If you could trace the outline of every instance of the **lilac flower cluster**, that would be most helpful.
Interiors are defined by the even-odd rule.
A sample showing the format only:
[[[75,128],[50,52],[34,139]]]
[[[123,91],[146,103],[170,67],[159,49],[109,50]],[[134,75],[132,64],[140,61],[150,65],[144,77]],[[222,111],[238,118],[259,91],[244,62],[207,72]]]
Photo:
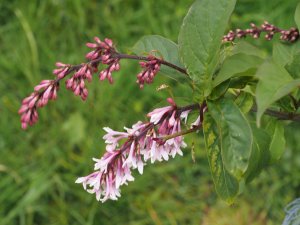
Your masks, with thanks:
[[[88,80],[90,83],[92,80],[92,68],[88,65],[90,64],[85,64],[85,65],[81,67],[78,71],[75,72],[73,76],[66,81],[66,88],[70,90],[72,90],[75,95],[80,95],[82,99],[82,100],[86,100],[86,99],[88,95],[88,91],[86,87],[85,86],[85,80]]]
[[[108,79],[111,84],[113,82],[111,72],[119,70],[119,59],[113,57],[113,55],[116,51],[111,40],[106,38],[102,43],[99,38],[95,37],[95,43],[87,43],[87,46],[94,49],[86,55],[88,62],[73,66],[69,64],[65,64],[61,62],[56,63],[57,68],[53,70],[53,74],[57,77],[53,80],[44,80],[34,88],[34,92],[28,97],[23,100],[19,113],[21,116],[21,120],[22,128],[25,129],[38,121],[38,116],[37,109],[46,105],[49,100],[55,100],[57,97],[57,93],[60,81],[73,72],[75,73],[70,78],[66,80],[66,88],[72,91],[75,95],[79,95],[82,100],[86,100],[88,93],[85,83],[85,81],[92,82],[92,74],[98,71],[98,67],[100,62],[108,67],[99,73],[100,80]]]
[[[59,83],[54,80],[44,80],[34,88],[34,92],[23,100],[22,103],[21,107],[18,112],[21,116],[21,125],[23,129],[27,129],[28,125],[32,126],[34,124],[38,121],[38,117],[37,108],[41,108],[47,104],[49,100],[55,100],[57,97],[57,92],[59,87]]]
[[[283,30],[265,21],[261,26],[262,27],[258,27],[253,23],[250,24],[251,28],[245,30],[237,29],[234,31],[229,31],[229,33],[224,36],[223,37],[223,42],[231,42],[235,40],[237,38],[243,38],[247,36],[247,35],[251,36],[256,39],[260,37],[261,33],[266,33],[265,35],[265,39],[270,41],[276,33],[280,33],[280,39],[284,41],[291,42],[295,42],[299,37],[299,30],[293,27],[288,30]]]
[[[101,80],[108,79],[110,83],[113,83],[112,74],[113,71],[117,71],[120,69],[119,58],[113,57],[116,52],[115,48],[113,46],[113,41],[107,38],[102,42],[98,37],[95,37],[94,39],[96,43],[86,43],[87,47],[94,49],[93,51],[89,52],[86,56],[87,59],[98,62],[101,61],[103,65],[104,64],[109,66],[104,70],[99,73],[99,79]],[[96,69],[97,69],[98,63],[92,63],[92,66]]]
[[[168,99],[170,105],[162,108],[158,108],[149,113],[150,122],[139,122],[133,125],[132,128],[125,128],[126,132],[118,132],[106,127],[104,130],[108,133],[103,137],[106,144],[106,152],[101,159],[94,159],[95,163],[94,170],[96,171],[87,176],[78,178],[75,183],[82,183],[85,190],[96,195],[96,200],[103,202],[109,199],[116,200],[120,197],[120,186],[134,180],[131,170],[136,168],[140,174],[142,174],[144,165],[150,160],[152,164],[156,161],[168,160],[170,156],[182,155],[181,147],[185,149],[186,145],[180,132],[182,120],[185,121],[191,109],[181,109],[177,107],[173,99]],[[173,135],[171,139],[165,140],[169,135]],[[119,146],[121,141],[123,144]]]
[[[137,77],[137,82],[142,90],[143,86],[144,88],[144,83],[150,84],[151,83],[152,83],[154,78],[160,69],[161,64],[160,60],[156,58],[153,56],[148,56],[148,61],[146,62],[141,62],[139,63],[140,65],[143,69],[143,71],[138,74]]]
[[[57,96],[57,93],[60,81],[73,72],[75,73],[70,78],[66,80],[66,88],[72,91],[76,96],[80,96],[84,102],[88,96],[88,90],[86,86],[86,81],[91,82],[92,80],[92,75],[97,72],[100,63],[107,66],[107,67],[99,72],[99,78],[101,81],[108,79],[109,83],[113,84],[112,72],[120,70],[120,58],[140,59],[140,57],[131,56],[118,53],[114,47],[112,40],[106,38],[102,42],[98,37],[94,37],[95,43],[87,43],[86,45],[93,50],[86,54],[86,58],[88,62],[77,65],[65,64],[61,62],[56,62],[56,69],[53,70],[53,74],[57,77],[52,80],[43,80],[40,84],[36,86],[33,93],[28,97],[23,100],[19,113],[21,116],[22,129],[26,129],[30,124],[30,126],[37,122],[38,118],[37,108],[45,106],[49,100],[55,100]],[[142,89],[145,83],[152,83],[155,76],[159,71],[162,60],[150,55],[150,56],[142,58],[147,62],[140,62],[143,71],[137,75],[137,82]]]

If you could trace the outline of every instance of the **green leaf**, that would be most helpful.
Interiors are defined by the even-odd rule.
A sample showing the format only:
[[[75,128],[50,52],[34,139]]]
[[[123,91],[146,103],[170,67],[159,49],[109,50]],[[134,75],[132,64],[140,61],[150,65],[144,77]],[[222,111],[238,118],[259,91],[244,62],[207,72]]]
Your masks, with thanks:
[[[296,109],[297,110],[292,99],[291,100],[291,96],[287,95],[288,96],[285,96],[278,100],[275,104],[275,106],[276,106],[280,107],[282,111],[290,112],[291,113],[295,113]]]
[[[243,175],[247,169],[251,153],[253,138],[251,128],[248,121],[235,103],[230,99],[226,99],[224,98],[220,100],[212,102],[208,102],[208,108],[211,115],[215,121],[217,125],[218,129],[218,133],[220,141],[220,145],[223,161],[226,168],[229,172],[237,178],[240,179]]]
[[[205,138],[205,142],[209,163],[216,191],[220,198],[226,201],[227,203],[232,204],[236,195],[238,194],[239,186],[238,180],[228,172],[224,165],[224,161],[222,151],[220,144],[221,144],[220,136],[218,132],[218,128],[217,125],[209,113],[206,113],[203,125],[204,136]]]
[[[247,170],[245,174],[245,183],[247,183],[251,182],[254,178],[258,176],[261,171],[260,165],[261,159],[261,151],[258,144],[256,140],[254,139],[252,147],[252,150],[250,158],[249,163]]]
[[[293,62],[294,58],[294,56],[300,53],[300,43],[298,40],[296,43],[290,44],[292,43],[287,43],[275,42],[273,46],[273,50],[272,55],[274,61],[279,65],[284,66]]]
[[[248,86],[246,85],[256,84],[257,81],[256,80],[255,82],[256,78],[247,76],[243,76],[241,77],[237,77],[231,78],[229,88],[238,89],[244,89]]]
[[[271,118],[266,127],[266,131],[268,132],[271,137],[270,149],[271,159],[271,163],[273,163],[279,160],[281,157],[285,149],[285,147],[286,141],[285,143],[284,128],[282,122],[279,121],[275,119]]]
[[[292,77],[296,79],[299,78],[300,78],[300,52],[299,52],[295,54],[294,53],[292,61],[285,66],[286,70],[289,72]]]
[[[242,92],[235,100],[236,105],[237,105],[244,114],[248,113],[251,109],[253,105],[254,101],[253,102],[253,97],[250,93],[244,92]]]
[[[255,75],[257,67],[259,67],[259,65],[263,63],[263,59],[259,57],[242,53],[238,53],[227,58],[224,62],[219,72],[213,82],[213,87],[217,86],[221,83],[233,77],[246,76],[251,76]]]
[[[226,92],[230,86],[231,81],[229,80],[228,80],[224,82],[219,85],[212,90],[212,92],[208,98],[210,99],[208,100],[215,100],[223,96]]]
[[[298,29],[300,29],[300,3],[299,3],[296,8],[295,15],[295,21],[297,25]]]
[[[178,45],[172,41],[161,36],[157,35],[148,35],[143,37],[133,46],[132,50],[135,54],[139,55],[143,55],[151,53],[151,54],[156,56],[157,57],[163,57],[163,59],[179,67],[184,68],[179,59],[178,46]],[[172,68],[162,65],[160,71],[161,72],[171,78],[176,80],[184,78],[186,78],[186,75],[181,73],[178,71]]]
[[[249,55],[256,56],[261,58],[265,58],[267,54],[262,50],[253,45],[248,42],[244,41],[238,41],[237,44],[232,47],[232,55],[241,53]]]
[[[179,53],[187,71],[190,76],[199,88],[201,92],[200,94],[201,98],[207,97],[210,93],[212,89],[212,77],[216,67],[219,63],[220,49],[223,34],[224,34],[229,18],[235,6],[236,0],[196,0],[185,17],[179,35]]]
[[[267,60],[258,70],[256,75],[259,80],[256,90],[257,113],[257,124],[260,125],[260,121],[261,117],[266,109],[273,103],[289,93],[298,86],[300,85],[300,79],[294,80],[292,78],[289,74],[283,67],[279,66],[271,60]]]
[[[270,152],[269,150],[271,138],[270,137],[266,131],[262,129],[256,127],[256,125],[251,123],[252,126],[251,126],[254,138],[251,155],[249,162],[249,166],[245,175],[245,179],[246,183],[250,183],[253,179],[259,175],[261,171],[269,165],[270,157]]]

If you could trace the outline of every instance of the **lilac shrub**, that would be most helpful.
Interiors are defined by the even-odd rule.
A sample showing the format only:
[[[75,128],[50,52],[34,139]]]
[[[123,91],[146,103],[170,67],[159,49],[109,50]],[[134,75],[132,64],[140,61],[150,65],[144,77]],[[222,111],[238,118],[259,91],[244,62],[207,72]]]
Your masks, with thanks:
[[[125,59],[138,61],[142,71],[138,73],[136,82],[141,89],[147,84],[151,84],[156,76],[163,73],[174,78],[183,77],[183,84],[189,87],[194,93],[187,106],[178,106],[173,97],[167,98],[168,106],[154,109],[147,114],[148,121],[139,121],[130,128],[125,127],[123,131],[116,131],[104,126],[106,133],[103,138],[106,145],[105,153],[100,159],[94,158],[94,171],[88,175],[77,179],[75,183],[81,183],[86,191],[96,195],[97,200],[103,202],[109,199],[116,200],[121,196],[121,187],[134,179],[132,171],[136,169],[142,175],[145,164],[160,161],[167,161],[177,155],[183,156],[183,149],[188,146],[184,141],[184,135],[198,131],[202,129],[209,163],[217,194],[231,205],[239,192],[240,182],[249,183],[264,169],[280,159],[285,145],[283,120],[300,122],[300,77],[299,73],[300,65],[298,61],[300,53],[299,30],[295,27],[285,30],[266,22],[259,27],[252,23],[251,29],[230,31],[224,36],[229,18],[235,7],[235,0],[196,0],[186,16],[181,28],[177,44],[165,38],[155,35],[144,36],[133,48],[134,54],[126,54],[118,52],[112,40],[107,38],[102,41],[96,36],[93,42],[85,45],[92,50],[86,54],[86,62],[76,65],[57,62],[53,73],[56,77],[51,80],[43,80],[34,88],[34,92],[24,99],[19,111],[22,129],[26,129],[38,121],[38,108],[44,107],[51,100],[56,100],[61,82],[66,79],[65,86],[84,101],[88,98],[87,82],[91,82],[94,74],[98,75],[100,81],[107,80],[113,85],[113,72],[120,71],[120,61]],[[280,42],[274,44],[273,55],[265,57],[261,55],[258,48],[244,42],[233,42],[248,37],[259,38],[263,32],[266,40],[272,40],[276,33],[280,33]],[[295,20],[299,29],[300,23],[300,3],[296,9]],[[191,113],[196,114],[194,121],[187,120]],[[100,66],[105,68],[100,70]]]

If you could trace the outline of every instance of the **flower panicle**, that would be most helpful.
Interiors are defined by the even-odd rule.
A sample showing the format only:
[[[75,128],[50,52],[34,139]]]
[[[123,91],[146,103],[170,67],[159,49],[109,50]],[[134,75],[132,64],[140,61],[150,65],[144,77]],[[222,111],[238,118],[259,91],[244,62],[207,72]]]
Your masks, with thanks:
[[[167,100],[171,105],[164,107],[155,109],[147,115],[151,122],[143,122],[139,121],[130,128],[124,128],[126,132],[115,131],[107,127],[103,128],[107,132],[103,138],[106,144],[106,151],[102,158],[98,159],[94,159],[95,163],[94,172],[89,175],[77,179],[75,183],[82,183],[84,189],[91,193],[95,194],[98,201],[104,202],[109,199],[113,200],[117,200],[121,193],[120,188],[122,185],[134,180],[132,173],[132,169],[137,169],[140,174],[143,174],[144,165],[149,161],[151,162],[167,160],[171,157],[178,155],[183,155],[181,149],[187,147],[182,136],[177,136],[164,142],[163,137],[167,135],[172,135],[181,131],[182,121],[184,124],[191,109],[180,111],[172,98]],[[120,142],[124,143],[120,146]]]
[[[67,89],[72,91],[76,96],[80,96],[84,102],[88,96],[88,90],[86,86],[86,81],[91,82],[93,74],[97,72],[99,64],[101,63],[108,66],[104,70],[100,71],[99,76],[100,80],[108,79],[110,83],[113,83],[112,72],[120,70],[119,59],[114,57],[116,50],[111,39],[106,38],[103,42],[98,37],[94,37],[95,43],[87,43],[87,47],[94,49],[86,55],[88,62],[77,65],[66,64],[61,62],[56,62],[53,72],[56,78],[52,80],[43,80],[34,88],[34,92],[24,99],[19,110],[19,114],[21,115],[21,125],[24,130],[30,125],[31,126],[38,121],[38,114],[37,109],[46,105],[51,100],[56,100],[60,82],[60,81],[65,78],[70,74],[74,72],[70,78],[66,80],[65,84]]]
[[[29,125],[31,126],[37,122],[39,117],[37,112],[37,108],[39,108],[43,107],[47,104],[49,100],[55,100],[57,97],[57,92],[59,88],[59,83],[54,80],[42,80],[39,85],[38,85],[34,88],[34,92],[23,100],[20,108],[18,112],[21,116],[21,125],[23,129],[26,129]]]
[[[269,23],[270,22],[265,21],[260,27],[257,26],[253,23],[250,24],[251,28],[245,30],[239,29],[234,30],[236,31],[229,31],[229,33],[223,36],[223,42],[232,42],[237,38],[245,38],[246,36],[250,36],[256,39],[260,37],[262,33],[265,33],[264,38],[269,41],[272,40],[275,34],[278,33],[280,34],[280,40],[290,42],[294,42],[299,39],[299,30],[293,27],[287,30],[284,30],[279,28],[274,25]]]
[[[85,55],[88,62],[77,65],[73,65],[60,62],[56,62],[53,72],[56,78],[52,80],[44,80],[34,88],[34,92],[28,97],[23,100],[19,113],[21,116],[21,120],[22,128],[25,129],[30,125],[30,126],[34,124],[38,121],[38,115],[37,108],[45,106],[49,100],[55,100],[57,97],[57,93],[60,81],[69,75],[73,74],[64,82],[67,89],[72,91],[76,96],[80,96],[84,102],[88,96],[88,90],[86,86],[86,82],[91,82],[94,73],[98,73],[99,80],[102,81],[107,79],[111,85],[113,82],[112,72],[120,70],[120,54],[117,52],[111,39],[105,38],[103,42],[96,36],[93,43],[87,43],[86,46],[92,50]],[[137,82],[142,89],[145,83],[151,84],[154,78],[160,69],[161,64],[161,60],[151,55],[141,59],[146,61],[139,62],[143,70],[143,71],[137,75]],[[101,63],[107,67],[98,72],[98,68]],[[141,60],[139,57],[134,58]],[[128,54],[127,57],[132,58]]]
[[[104,64],[109,66],[108,67],[100,72],[99,74],[99,78],[101,81],[105,79],[108,79],[111,84],[113,83],[112,72],[120,70],[120,62],[119,64],[120,59],[113,56],[117,53],[113,45],[113,44],[112,40],[107,38],[106,37],[104,41],[101,41],[98,37],[94,37],[95,43],[87,43],[87,47],[94,49],[90,52],[86,54],[86,58],[89,60],[94,61],[101,61],[103,65]]]

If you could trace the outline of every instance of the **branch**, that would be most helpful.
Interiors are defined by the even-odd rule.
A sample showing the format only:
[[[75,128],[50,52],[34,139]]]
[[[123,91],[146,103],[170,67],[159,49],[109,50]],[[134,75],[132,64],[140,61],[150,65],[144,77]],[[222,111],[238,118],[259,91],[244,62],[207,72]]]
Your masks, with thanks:
[[[95,59],[97,60],[92,60],[85,63],[83,63],[75,65],[69,65],[69,70],[68,70],[63,78],[59,78],[55,79],[56,84],[57,83],[69,74],[80,69],[80,68],[86,64],[91,64],[89,65],[95,64],[101,62],[101,59]],[[120,53],[116,53],[112,56],[115,58],[120,59],[129,59],[138,60],[149,61],[149,59],[148,57],[132,55],[124,54]],[[186,75],[188,75],[185,69],[177,66],[177,65],[171,63],[162,59],[158,59],[158,61],[162,64],[174,69]]]
[[[281,112],[269,109],[268,108],[265,112],[265,114],[270,116],[275,117],[281,120],[289,120],[297,122],[300,122],[300,114],[294,113]],[[250,110],[253,112],[257,112],[257,107],[255,106]]]
[[[299,102],[297,101],[295,97],[291,94],[289,94],[289,96],[291,99],[296,110],[299,108],[300,104],[300,99]]]
[[[223,42],[232,42],[237,38],[245,38],[246,36],[250,36],[254,38],[255,39],[259,38],[262,33],[265,33],[265,39],[269,41],[273,39],[273,36],[277,33],[281,34],[280,35],[280,40],[285,41],[292,43],[297,41],[299,38],[299,30],[293,27],[288,30],[284,30],[277,27],[265,21],[260,27],[257,26],[253,23],[250,24],[252,28],[244,30],[240,29],[236,29],[235,31],[229,31],[229,33],[223,36]]]
[[[115,53],[114,57],[120,59],[127,59],[140,60],[149,61],[149,58],[147,57],[132,55],[125,54],[119,53]],[[185,69],[177,66],[178,65],[173,64],[162,59],[157,59],[160,63],[164,65],[174,69],[186,75],[188,75]]]
[[[134,140],[136,141],[140,139],[144,136],[152,129],[163,122],[167,116],[171,116],[172,115],[165,114],[160,120],[157,124],[155,124],[150,122],[146,125],[144,130],[138,135],[133,138],[128,140],[120,149],[120,152],[122,152],[126,150],[131,144]],[[165,138],[168,137],[166,140],[173,138],[193,132],[197,130],[201,127],[201,123],[199,126],[194,126],[192,129],[184,131],[179,132],[172,135],[166,136],[161,138],[161,137],[156,138],[159,139],[163,141],[165,141]],[[180,116],[181,113],[188,110],[194,110],[199,109],[202,107],[197,103],[195,104],[193,104],[176,108],[177,116]]]
[[[177,111],[179,115],[180,114],[185,111],[189,110],[193,110],[200,109],[201,107],[198,103],[194,103],[196,104],[193,104],[181,107],[177,107]]]
[[[198,125],[200,126],[195,126],[190,129],[178,132],[171,135],[167,135],[162,137],[159,137],[161,140],[166,141],[170,139],[172,139],[176,137],[181,136],[194,132],[198,130],[202,127],[202,124]]]

